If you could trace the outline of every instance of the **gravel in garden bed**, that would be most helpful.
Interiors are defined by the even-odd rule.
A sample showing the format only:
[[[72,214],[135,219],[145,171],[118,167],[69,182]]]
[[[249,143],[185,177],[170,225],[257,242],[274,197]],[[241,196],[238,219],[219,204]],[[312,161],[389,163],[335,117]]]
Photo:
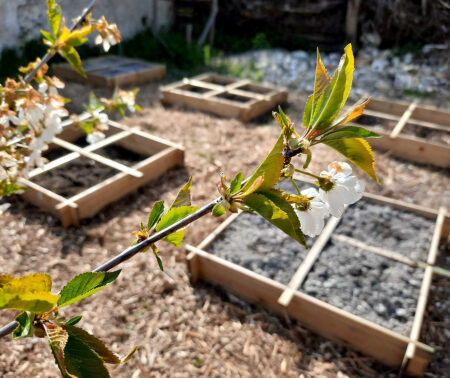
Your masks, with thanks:
[[[242,266],[254,272],[284,284],[288,283],[307,254],[307,250],[301,245],[258,215],[249,213],[243,213],[220,234],[207,251],[212,254]],[[310,247],[313,243],[313,239],[307,237],[307,242]]]
[[[404,334],[408,334],[412,324],[424,270],[414,268],[351,246],[345,243],[330,241],[325,247],[309,274],[301,290],[306,293],[326,302],[376,323],[394,331]]]

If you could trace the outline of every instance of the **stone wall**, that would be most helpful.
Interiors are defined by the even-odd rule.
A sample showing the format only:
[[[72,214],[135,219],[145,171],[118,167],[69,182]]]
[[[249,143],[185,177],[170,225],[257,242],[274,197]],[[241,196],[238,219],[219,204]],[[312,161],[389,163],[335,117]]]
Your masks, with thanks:
[[[110,23],[117,23],[124,39],[131,37],[139,31],[148,26],[155,24],[158,29],[169,27],[173,19],[172,0],[99,0],[93,12],[94,18],[104,15]],[[33,39],[39,38],[41,29],[48,29],[46,0],[0,0],[0,51],[6,47],[15,47],[19,48],[26,42]],[[63,14],[69,26],[72,19],[78,16],[91,0],[58,0],[63,10]],[[154,17],[154,1],[156,1],[156,21]]]

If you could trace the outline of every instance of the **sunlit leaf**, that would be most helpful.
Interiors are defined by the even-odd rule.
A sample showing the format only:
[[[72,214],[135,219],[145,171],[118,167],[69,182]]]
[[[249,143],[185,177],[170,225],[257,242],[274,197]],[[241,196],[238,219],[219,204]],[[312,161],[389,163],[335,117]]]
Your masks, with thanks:
[[[59,295],[51,294],[51,277],[46,274],[39,274],[33,273],[21,278],[16,278],[10,275],[0,275],[0,309],[11,309],[36,313],[43,313],[52,309],[58,301]]]
[[[259,190],[263,190],[268,189],[272,187],[277,184],[280,178],[282,168],[283,168],[284,159],[283,152],[284,147],[283,142],[283,134],[281,134],[278,139],[273,148],[269,154],[249,179],[242,189],[243,193],[249,188],[250,188],[257,179],[262,176],[265,179],[259,189]]]
[[[343,125],[355,119],[361,115],[362,115],[365,107],[370,101],[372,99],[368,98],[367,99],[361,100],[356,103],[353,107],[333,122],[332,127],[340,125]]]
[[[317,47],[317,55],[316,68],[314,88],[314,92],[313,96],[314,98],[314,102],[318,101],[317,100],[327,88],[330,83],[330,77],[321,59],[320,53]]]
[[[243,177],[242,172],[239,172],[233,179],[230,184],[230,193],[232,194],[236,193],[240,190],[243,179]]]
[[[176,246],[176,247],[180,247],[184,238],[185,234],[185,230],[179,230],[163,238],[162,240],[170,243]]]
[[[347,126],[334,131],[333,131],[323,136],[320,140],[322,142],[333,140],[343,139],[356,138],[380,138],[381,135],[361,127],[353,126]]]
[[[361,138],[355,138],[353,139],[348,139],[332,140],[324,141],[323,143],[331,147],[346,157],[350,161],[368,174],[372,178],[378,183],[380,183],[376,175],[374,167],[375,165],[373,153],[371,148],[367,141]]]
[[[281,209],[273,202],[263,194],[254,193],[245,198],[245,204],[258,213],[264,218],[301,244],[307,246],[303,235],[299,229],[295,230],[292,221],[286,212]]]
[[[41,30],[40,32],[44,38],[48,40],[51,44],[54,44],[56,40],[54,36],[49,32],[44,30]]]
[[[191,194],[192,176],[191,176],[186,184],[181,188],[172,204],[171,205],[169,209],[176,207],[187,206],[191,206]]]
[[[179,207],[173,207],[163,216],[159,222],[156,227],[156,231],[160,231],[168,227],[198,210],[198,207],[192,206],[181,206]]]
[[[47,0],[48,11],[47,12],[50,27],[51,31],[54,36],[58,36],[59,35],[60,25],[61,27],[62,16],[61,7],[57,4],[55,0]]]
[[[148,229],[152,229],[159,220],[164,211],[164,201],[162,200],[155,203],[154,204],[151,211],[149,215],[147,226]]]
[[[65,43],[70,46],[75,47],[83,45],[83,44],[89,40],[85,37],[90,34],[93,30],[93,29],[91,25],[87,25],[80,29],[77,29],[71,32],[65,40]]]
[[[32,323],[34,319],[34,315],[30,314],[30,315],[26,312],[22,312],[22,313],[18,315],[15,319],[15,320],[18,325],[16,329],[14,330],[13,335],[13,339],[23,338],[31,336],[32,324]]]
[[[215,205],[212,210],[212,214],[216,217],[219,217],[227,213],[227,209],[223,203],[222,202]]]
[[[25,188],[13,183],[7,182],[7,180],[2,180],[4,181],[0,181],[0,197],[9,195],[20,192],[25,190]]]
[[[60,48],[58,51],[61,56],[67,60],[70,64],[81,76],[86,77],[86,75],[82,66],[81,60],[79,55],[75,48],[71,46],[67,46]]]
[[[119,275],[121,271],[119,270],[114,272],[88,272],[80,274],[67,283],[61,291],[61,295],[58,303],[58,307],[64,307],[79,301],[95,293],[104,288],[114,281]]]
[[[242,192],[243,193],[238,196],[240,198],[243,198],[260,189],[264,181],[264,177],[262,175],[254,180],[251,186],[246,188],[246,190]]]

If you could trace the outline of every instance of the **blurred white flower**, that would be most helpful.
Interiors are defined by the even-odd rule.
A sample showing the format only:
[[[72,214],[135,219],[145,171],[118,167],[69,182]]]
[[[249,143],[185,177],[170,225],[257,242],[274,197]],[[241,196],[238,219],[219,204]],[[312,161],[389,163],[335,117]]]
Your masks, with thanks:
[[[320,200],[318,191],[314,188],[307,188],[309,189],[301,190],[301,194],[306,196],[311,199],[307,205],[304,209],[300,208],[296,208],[296,212],[299,218],[301,225],[301,229],[303,233],[307,235],[312,237],[320,234],[324,226],[324,218],[328,216],[329,213],[327,204],[326,204]]]
[[[117,44],[116,37],[115,39],[114,35],[107,33],[109,34],[103,35],[105,36],[99,35],[95,38],[95,44],[102,44],[105,52],[109,51],[110,47],[116,44]]]
[[[105,138],[105,134],[101,132],[97,131],[95,131],[93,132],[87,136],[86,140],[89,144],[93,144]]]
[[[354,203],[361,199],[365,186],[364,182],[351,175],[352,169],[348,163],[336,161],[328,165],[328,171],[321,171],[321,177],[328,177],[332,183],[332,187],[327,191],[321,188],[319,191],[319,198],[327,204],[331,214],[336,217],[340,217],[344,210],[344,205]]]

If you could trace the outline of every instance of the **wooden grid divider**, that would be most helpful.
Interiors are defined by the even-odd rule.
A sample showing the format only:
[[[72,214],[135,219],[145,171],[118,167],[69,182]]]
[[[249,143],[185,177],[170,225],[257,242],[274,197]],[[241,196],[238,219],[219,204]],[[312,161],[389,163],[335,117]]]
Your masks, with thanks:
[[[161,88],[164,103],[181,103],[197,109],[206,111],[228,117],[239,118],[245,122],[264,113],[287,101],[287,91],[284,89],[277,89],[267,84],[255,84],[247,80],[237,80],[211,73],[207,73],[191,78],[186,78],[178,82],[162,87]]]
[[[400,334],[310,296],[298,290],[292,291],[293,279],[299,270],[294,275],[289,285],[284,285],[240,266],[210,254],[205,251],[214,241],[240,214],[233,215],[228,218],[196,247],[187,244],[187,263],[192,283],[201,280],[222,286],[252,303],[262,304],[280,315],[288,314],[318,334],[352,347],[370,356],[387,365],[398,368],[403,367],[408,375],[422,376],[434,352],[433,348],[419,341],[419,337],[432,275],[435,271],[435,263],[438,244],[441,237],[447,237],[450,230],[450,216],[443,207],[439,211],[393,199],[364,192],[364,199],[409,211],[436,219],[436,224],[426,263],[413,261],[390,251],[383,250],[381,254],[385,256],[409,265],[419,265],[425,272],[412,330],[409,337]],[[316,258],[320,253],[319,243],[323,249],[338,221],[331,218],[323,232],[324,236],[320,235],[309,253],[311,253],[316,245],[319,252],[314,253]],[[310,270],[309,264],[304,264],[305,268],[301,270],[302,275]],[[373,251],[364,244],[363,249],[376,253],[381,251]],[[289,300],[280,301],[284,296]]]
[[[417,100],[410,103],[404,103],[392,101],[387,101],[379,99],[372,99],[366,107],[363,114],[375,117],[396,122],[395,127],[389,132],[381,130],[375,130],[383,137],[378,139],[371,139],[370,144],[376,148],[385,151],[390,151],[393,155],[421,163],[432,164],[441,167],[446,168],[450,167],[450,146],[444,143],[432,141],[416,136],[408,135],[404,133],[405,127],[412,125],[422,127],[427,129],[450,133],[450,112],[432,107],[421,106]],[[351,123],[356,126],[367,126],[359,123],[357,120]]]

